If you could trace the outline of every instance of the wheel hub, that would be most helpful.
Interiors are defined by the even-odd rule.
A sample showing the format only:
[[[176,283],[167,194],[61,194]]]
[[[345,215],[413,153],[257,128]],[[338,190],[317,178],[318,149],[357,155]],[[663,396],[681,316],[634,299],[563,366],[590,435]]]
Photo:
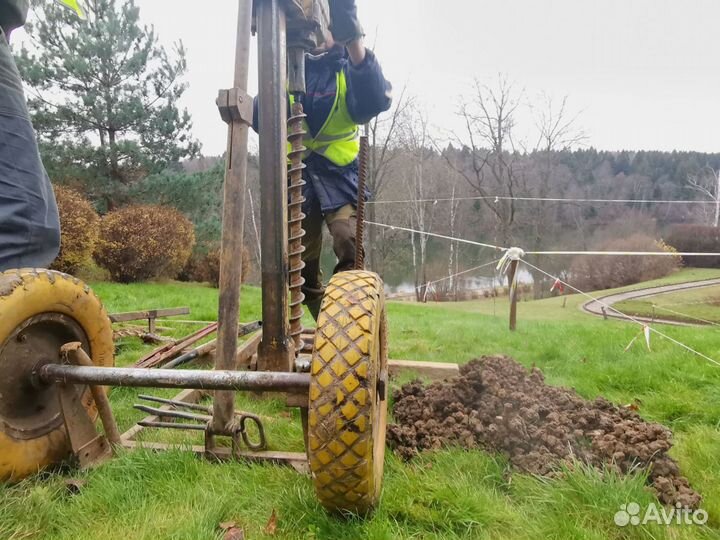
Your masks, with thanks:
[[[65,343],[76,341],[81,342],[85,350],[89,352],[89,342],[84,332],[76,321],[67,315],[56,313],[45,313],[28,319],[18,326],[0,347],[0,430],[18,439],[32,439],[45,434],[57,428],[62,422],[56,385],[37,384],[34,375],[37,369],[48,363],[61,363],[60,348]]]

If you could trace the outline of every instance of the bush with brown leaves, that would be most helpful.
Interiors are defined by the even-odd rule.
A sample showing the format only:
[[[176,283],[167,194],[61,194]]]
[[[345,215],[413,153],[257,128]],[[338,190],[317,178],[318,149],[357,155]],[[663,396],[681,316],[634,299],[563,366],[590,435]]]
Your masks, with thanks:
[[[580,255],[573,260],[570,271],[572,284],[583,291],[599,290],[619,287],[666,276],[680,267],[682,263],[681,259],[678,255],[658,256],[596,255]],[[639,233],[628,237],[615,239],[601,244],[592,250],[600,251],[639,252],[656,252],[677,253],[674,248],[647,235]]]
[[[90,264],[100,233],[100,218],[91,203],[79,191],[56,185],[54,189],[59,211],[61,230],[61,245],[58,257],[50,267],[65,273],[74,273]]]
[[[682,252],[701,253],[720,253],[720,228],[705,225],[691,224],[676,225],[670,229],[667,236],[668,242]],[[720,257],[716,256],[687,256],[682,258],[685,265],[691,267],[697,267],[720,268]]]
[[[180,281],[209,283],[214,287],[219,287],[220,273],[220,245],[213,245],[211,246],[203,246],[196,250],[190,258],[179,276]],[[247,248],[243,247],[242,268],[241,279],[244,284],[249,274],[250,262],[250,256]]]
[[[187,262],[195,243],[194,227],[186,217],[172,207],[148,205],[137,205],[123,208],[108,214],[102,219],[101,236],[95,256],[99,264],[109,272],[113,280],[122,283],[141,281],[154,278],[176,278]]]

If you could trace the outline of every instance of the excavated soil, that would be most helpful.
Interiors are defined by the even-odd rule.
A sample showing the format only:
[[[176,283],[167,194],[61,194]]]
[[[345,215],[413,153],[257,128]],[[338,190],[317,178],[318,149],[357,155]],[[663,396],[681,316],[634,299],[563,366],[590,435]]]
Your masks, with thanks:
[[[527,473],[553,476],[560,461],[578,461],[627,473],[640,467],[649,469],[649,483],[660,501],[669,505],[680,503],[683,507],[697,508],[702,497],[690,487],[686,478],[681,475],[677,463],[666,454],[672,445],[672,435],[669,429],[659,424],[647,422],[629,408],[616,406],[603,398],[588,401],[580,397],[575,391],[546,385],[540,369],[528,370],[511,358],[494,356],[474,360],[460,368],[460,376],[425,386],[419,381],[410,382],[395,392],[393,413],[397,424],[388,425],[388,442],[400,456],[409,460],[420,451],[453,445],[501,452],[507,456],[514,467]]]

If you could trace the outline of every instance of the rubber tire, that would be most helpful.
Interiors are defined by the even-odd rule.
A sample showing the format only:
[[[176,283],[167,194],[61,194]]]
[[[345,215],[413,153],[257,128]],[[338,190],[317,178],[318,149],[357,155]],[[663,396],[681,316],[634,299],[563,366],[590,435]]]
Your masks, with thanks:
[[[327,287],[321,307],[312,355],[308,418],[308,458],[314,486],[320,503],[329,511],[365,514],[373,510],[380,498],[384,464],[387,399],[379,400],[377,385],[379,375],[387,370],[386,324],[383,283],[377,274],[364,271],[349,271],[335,274]]]
[[[32,317],[45,313],[61,313],[73,318],[85,332],[91,349],[88,353],[96,366],[114,366],[114,347],[111,321],[100,300],[87,285],[70,276],[56,271],[33,269],[20,269],[0,273],[0,346],[13,333],[17,326]],[[4,432],[0,423],[0,480],[17,481],[50,465],[61,462],[68,457],[70,450],[64,424],[45,434],[29,440],[19,440]],[[89,389],[83,399],[83,403],[93,418],[98,417]]]

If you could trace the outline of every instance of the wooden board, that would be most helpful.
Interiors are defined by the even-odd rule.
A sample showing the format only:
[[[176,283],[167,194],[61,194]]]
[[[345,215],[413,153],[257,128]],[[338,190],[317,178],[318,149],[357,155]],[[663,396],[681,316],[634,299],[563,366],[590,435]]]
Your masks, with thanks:
[[[441,380],[457,376],[459,375],[459,365],[455,363],[429,362],[423,361],[398,360],[388,360],[388,369],[391,376],[396,376],[400,374],[410,372],[434,380]]]
[[[150,310],[112,314],[108,315],[113,323],[127,322],[130,321],[146,319],[152,319],[190,314],[190,308],[186,307],[182,307],[178,308],[171,308]]]

